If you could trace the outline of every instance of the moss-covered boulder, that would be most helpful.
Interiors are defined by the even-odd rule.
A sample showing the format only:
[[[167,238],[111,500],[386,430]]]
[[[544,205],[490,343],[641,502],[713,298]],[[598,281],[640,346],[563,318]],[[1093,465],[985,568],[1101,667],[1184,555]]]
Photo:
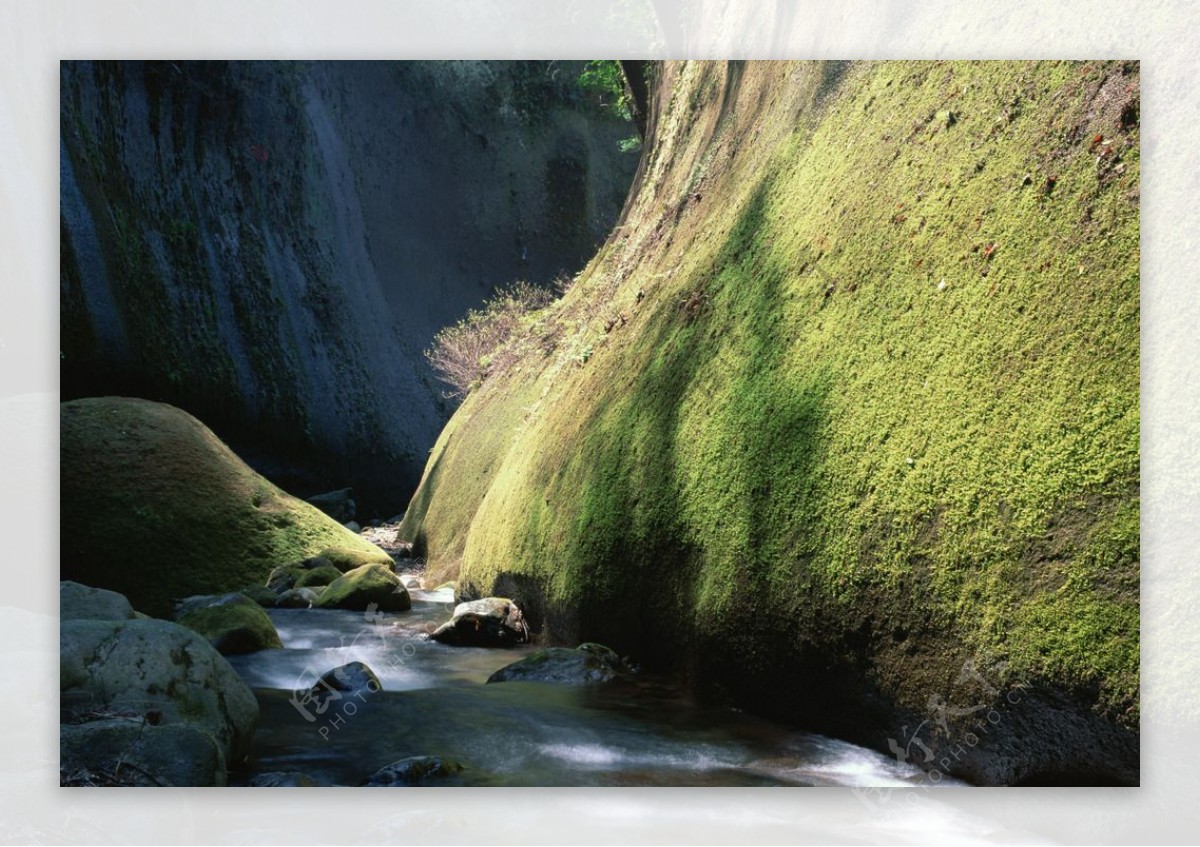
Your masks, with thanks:
[[[260,650],[282,648],[282,643],[274,626],[266,612],[258,603],[241,593],[234,593],[214,599],[211,603],[189,610],[178,618],[178,623],[203,635],[222,655],[234,655],[255,652]]]
[[[429,637],[438,642],[458,646],[473,646],[506,647],[528,640],[529,633],[520,609],[511,599],[499,597],[490,597],[462,603],[455,607],[451,620],[438,627]]]
[[[60,623],[60,703],[62,724],[79,724],[102,720],[131,720],[152,725],[184,724],[200,729],[215,740],[220,751],[221,780],[226,768],[239,765],[247,753],[260,711],[254,695],[230,665],[201,635],[185,627],[163,620],[134,620],[122,621],[74,620]]]
[[[287,494],[248,467],[201,422],[176,407],[138,399],[107,397],[64,402],[60,409],[61,507],[61,576],[124,593],[135,608],[157,616],[169,614],[171,598],[216,591],[232,591],[250,583],[263,583],[274,566],[304,559],[327,547],[343,548],[370,557],[387,556],[312,506]]]
[[[136,613],[126,597],[116,592],[95,588],[72,581],[66,580],[60,582],[60,620],[129,620],[134,618]]]
[[[373,604],[382,612],[408,611],[411,607],[411,600],[408,592],[388,565],[376,563],[361,566],[342,575],[325,588],[314,605],[323,608],[364,610]]]
[[[351,546],[343,545],[327,547],[321,550],[318,555],[327,560],[342,573],[359,568],[368,564],[382,564],[394,570],[394,559],[381,549],[364,541],[361,546]],[[354,538],[359,537],[350,533]]]
[[[575,648],[553,647],[544,649],[496,671],[488,678],[487,683],[514,681],[525,681],[580,685],[603,683],[617,678],[625,669],[618,655],[610,649],[601,645],[588,643]]]
[[[306,570],[299,575],[293,587],[297,588],[318,587],[325,587],[341,577],[344,573],[330,564]]]

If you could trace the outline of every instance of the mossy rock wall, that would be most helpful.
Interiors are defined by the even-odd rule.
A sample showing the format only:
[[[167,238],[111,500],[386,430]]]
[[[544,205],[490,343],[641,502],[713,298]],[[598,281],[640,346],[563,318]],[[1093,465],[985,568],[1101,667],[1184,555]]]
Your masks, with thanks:
[[[425,543],[434,570],[458,571],[463,595],[513,595],[552,641],[599,640],[652,666],[679,670],[704,692],[879,746],[927,717],[931,696],[970,701],[968,661],[995,680],[1039,686],[1046,699],[1013,715],[988,743],[993,757],[963,775],[983,782],[1068,777],[1136,781],[1139,659],[1139,68],[1130,62],[692,63],[658,66],[646,149],[623,225],[541,325],[559,328],[554,348],[474,392],[442,431],[402,532]],[[1086,727],[1064,753],[1056,714]]]
[[[172,600],[192,595],[235,591],[248,584],[263,583],[274,567],[304,559],[331,545],[359,550],[370,556],[384,553],[303,501],[291,496],[249,468],[200,421],[173,406],[130,398],[89,398],[61,404],[61,577],[120,592],[128,597],[137,611],[166,617]]]

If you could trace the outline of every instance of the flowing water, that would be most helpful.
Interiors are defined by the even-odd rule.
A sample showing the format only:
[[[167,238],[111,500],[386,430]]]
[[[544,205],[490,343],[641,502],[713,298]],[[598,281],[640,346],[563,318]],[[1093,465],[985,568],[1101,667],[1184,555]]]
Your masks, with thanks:
[[[525,682],[485,683],[490,673],[534,651],[530,646],[510,649],[451,647],[427,640],[426,633],[451,616],[453,593],[416,591],[410,613],[378,615],[328,610],[269,610],[285,648],[230,658],[233,665],[257,694],[263,710],[247,779],[261,772],[298,771],[329,784],[358,785],[380,767],[410,755],[437,755],[463,764],[464,770],[438,784],[531,786],[614,785],[824,785],[898,787],[922,784],[923,772],[872,750],[811,733],[798,732],[732,709],[700,706],[663,680],[644,675],[602,685],[580,686]],[[379,677],[383,688],[328,702],[322,714],[296,694],[311,687],[322,673],[352,661],[366,662]]]

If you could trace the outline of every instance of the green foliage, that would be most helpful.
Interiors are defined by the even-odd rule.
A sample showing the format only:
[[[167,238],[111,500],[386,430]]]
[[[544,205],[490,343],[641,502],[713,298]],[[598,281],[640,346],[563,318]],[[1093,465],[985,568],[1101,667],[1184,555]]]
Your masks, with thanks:
[[[593,60],[588,63],[578,77],[578,83],[585,93],[591,96],[599,107],[618,119],[627,121],[632,119],[631,104],[620,62],[613,60]]]

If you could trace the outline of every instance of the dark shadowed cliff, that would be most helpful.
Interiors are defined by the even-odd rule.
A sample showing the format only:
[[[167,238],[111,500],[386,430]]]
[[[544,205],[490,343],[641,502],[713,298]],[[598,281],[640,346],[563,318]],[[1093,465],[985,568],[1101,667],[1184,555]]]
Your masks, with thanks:
[[[352,484],[369,512],[399,511],[449,410],[421,354],[439,328],[455,321],[498,286],[521,278],[541,285],[583,266],[606,235],[623,204],[638,155],[619,151],[618,141],[634,131],[589,100],[574,84],[582,63],[437,63],[65,62],[61,69],[61,188],[62,390],[64,398],[120,393],[170,402],[200,417],[256,467],[299,494]]]

